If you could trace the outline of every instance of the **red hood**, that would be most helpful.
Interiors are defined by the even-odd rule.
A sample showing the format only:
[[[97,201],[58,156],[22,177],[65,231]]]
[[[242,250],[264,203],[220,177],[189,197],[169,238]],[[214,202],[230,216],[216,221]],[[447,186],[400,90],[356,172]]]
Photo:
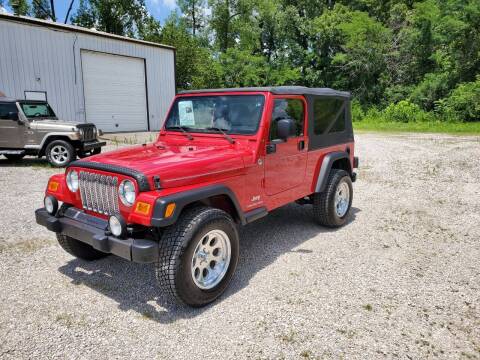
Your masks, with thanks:
[[[244,148],[237,143],[233,145],[228,144],[223,145],[192,142],[180,144],[162,142],[126,148],[90,157],[84,160],[120,166],[139,171],[147,176],[153,185],[152,176],[159,175],[162,188],[167,188],[187,185],[206,181],[221,177],[228,177],[240,174],[245,167],[243,157],[252,153],[250,149]]]

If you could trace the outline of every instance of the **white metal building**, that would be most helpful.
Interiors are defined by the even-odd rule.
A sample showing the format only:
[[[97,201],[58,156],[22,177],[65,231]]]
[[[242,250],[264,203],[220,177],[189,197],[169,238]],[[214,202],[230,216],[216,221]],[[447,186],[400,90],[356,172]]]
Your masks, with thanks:
[[[0,91],[9,97],[24,99],[47,99],[59,118],[70,121],[92,122],[105,132],[159,130],[169,105],[176,91],[175,80],[175,49],[171,47],[68,25],[59,24],[43,20],[0,14]]]

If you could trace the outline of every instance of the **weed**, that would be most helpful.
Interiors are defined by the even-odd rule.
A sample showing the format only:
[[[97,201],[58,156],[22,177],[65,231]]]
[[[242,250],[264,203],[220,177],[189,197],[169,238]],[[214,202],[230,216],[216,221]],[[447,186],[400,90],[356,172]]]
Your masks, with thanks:
[[[372,311],[373,309],[372,305],[370,304],[365,304],[367,305],[363,305],[363,308],[368,311]]]
[[[293,330],[290,330],[288,333],[281,336],[281,340],[286,343],[294,343],[296,340],[297,333]]]
[[[312,358],[313,354],[311,350],[303,350],[300,354],[301,357],[308,359]]]

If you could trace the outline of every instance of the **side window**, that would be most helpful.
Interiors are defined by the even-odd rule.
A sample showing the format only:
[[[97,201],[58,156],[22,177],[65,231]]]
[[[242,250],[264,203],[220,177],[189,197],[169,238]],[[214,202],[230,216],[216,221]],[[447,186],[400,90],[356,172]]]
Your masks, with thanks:
[[[328,133],[341,132],[345,130],[345,105],[343,100],[337,99],[318,99],[314,100],[314,133],[317,135],[321,135],[328,131]]]
[[[0,120],[11,120],[9,116],[9,113],[13,112],[14,113],[18,113],[18,111],[16,105],[13,103],[3,103],[5,104],[0,103]]]
[[[303,136],[304,132],[304,102],[299,99],[276,99],[274,102],[274,107],[272,115],[272,122],[270,128],[270,139],[273,140],[278,138],[277,133],[277,122],[282,119],[291,119],[295,122],[296,128],[296,136]]]

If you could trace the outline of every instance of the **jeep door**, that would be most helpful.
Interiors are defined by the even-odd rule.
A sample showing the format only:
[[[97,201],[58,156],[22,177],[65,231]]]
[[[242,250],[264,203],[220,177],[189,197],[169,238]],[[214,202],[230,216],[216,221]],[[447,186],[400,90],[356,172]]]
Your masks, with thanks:
[[[19,121],[18,116],[18,110],[16,104],[12,102],[4,103],[0,103],[0,148],[20,149],[24,147],[25,125]]]
[[[265,159],[265,186],[267,195],[274,195],[287,190],[297,187],[303,183],[305,176],[307,158],[305,130],[306,122],[306,102],[304,98],[300,96],[275,96],[273,99],[273,109],[269,129],[269,138],[267,144],[267,153]],[[292,119],[295,123],[296,127],[296,131],[294,135],[285,140],[278,139],[276,132],[276,123],[282,119]]]

